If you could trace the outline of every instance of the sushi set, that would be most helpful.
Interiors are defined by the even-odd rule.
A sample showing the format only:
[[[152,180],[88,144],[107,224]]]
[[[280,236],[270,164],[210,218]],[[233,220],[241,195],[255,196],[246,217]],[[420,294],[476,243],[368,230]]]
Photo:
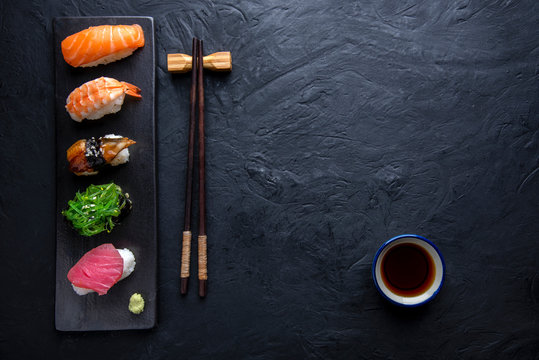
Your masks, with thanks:
[[[154,327],[156,323],[157,250],[156,221],[155,108],[155,64],[153,19],[148,17],[75,17],[54,19],[55,72],[56,164],[56,279],[55,324],[57,330],[70,331],[145,329]]]

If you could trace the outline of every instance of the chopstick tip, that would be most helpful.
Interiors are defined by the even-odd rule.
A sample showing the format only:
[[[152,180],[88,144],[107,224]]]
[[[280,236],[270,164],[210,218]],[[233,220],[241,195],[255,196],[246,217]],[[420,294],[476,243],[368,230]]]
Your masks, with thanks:
[[[188,291],[188,282],[189,278],[181,278],[180,289],[181,296],[182,295],[186,295]]]
[[[205,298],[207,294],[207,280],[199,280],[199,297],[201,298]]]

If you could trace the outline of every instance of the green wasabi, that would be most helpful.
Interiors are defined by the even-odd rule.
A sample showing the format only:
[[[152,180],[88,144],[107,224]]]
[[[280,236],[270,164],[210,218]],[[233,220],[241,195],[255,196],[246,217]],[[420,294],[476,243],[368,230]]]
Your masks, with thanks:
[[[130,297],[129,306],[129,311],[130,311],[135,314],[139,314],[143,312],[145,303],[143,298],[141,294],[137,293],[135,293]]]

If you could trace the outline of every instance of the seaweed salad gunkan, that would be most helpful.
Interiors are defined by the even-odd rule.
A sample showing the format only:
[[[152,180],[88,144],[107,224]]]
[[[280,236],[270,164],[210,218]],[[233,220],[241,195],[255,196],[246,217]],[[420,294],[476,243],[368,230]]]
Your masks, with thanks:
[[[74,199],[68,202],[68,208],[62,211],[62,215],[66,218],[79,233],[84,236],[90,236],[95,235],[104,231],[111,232],[115,225],[119,223],[120,219],[131,210],[132,204],[128,193],[123,193],[121,187],[113,183],[99,185],[90,185],[83,193],[77,192]]]

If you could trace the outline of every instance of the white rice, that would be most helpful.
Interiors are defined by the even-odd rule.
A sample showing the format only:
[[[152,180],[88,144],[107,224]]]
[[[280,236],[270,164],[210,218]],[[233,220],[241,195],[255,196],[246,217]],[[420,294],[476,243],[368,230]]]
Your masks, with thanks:
[[[118,251],[122,257],[124,261],[124,264],[123,273],[120,279],[121,280],[122,280],[127,277],[134,271],[136,263],[134,255],[129,249],[125,248],[123,249],[118,249]]]
[[[83,119],[95,120],[101,118],[105,115],[113,113],[120,111],[126,94],[122,92],[120,96],[115,99],[110,99],[110,102],[106,105],[100,108],[95,108],[101,104],[94,105],[95,111],[87,112],[82,112],[80,117],[76,113],[68,112],[72,119],[78,122],[82,122]]]
[[[121,278],[118,281],[122,280],[129,276],[134,270],[136,265],[134,254],[128,249],[124,248],[125,249],[117,249],[123,259],[123,270]],[[78,287],[72,284],[73,289],[79,296],[86,295],[92,292],[96,292],[94,290]]]
[[[102,64],[107,64],[124,58],[131,55],[134,51],[136,48],[132,49],[128,48],[103,57],[92,62],[82,65],[79,66],[82,67],[93,67]]]
[[[128,148],[125,148],[118,153],[115,158],[114,157],[110,163],[111,166],[117,166],[128,162],[129,160],[129,156],[130,156]],[[124,137],[122,135],[108,134],[103,137],[103,138],[110,139],[120,139]]]
[[[72,284],[72,286],[74,290],[77,294],[81,296],[86,295],[89,293],[94,292],[95,292],[94,290],[78,287]]]
[[[118,153],[115,158],[112,159],[110,163],[111,166],[117,166],[128,162],[129,160],[129,152],[128,148],[125,148]]]
[[[115,99],[111,99],[111,101],[105,106],[92,112],[92,113],[85,115],[85,118],[91,120],[99,119],[105,115],[113,113],[120,111],[125,97],[125,93],[120,93],[122,94]]]

